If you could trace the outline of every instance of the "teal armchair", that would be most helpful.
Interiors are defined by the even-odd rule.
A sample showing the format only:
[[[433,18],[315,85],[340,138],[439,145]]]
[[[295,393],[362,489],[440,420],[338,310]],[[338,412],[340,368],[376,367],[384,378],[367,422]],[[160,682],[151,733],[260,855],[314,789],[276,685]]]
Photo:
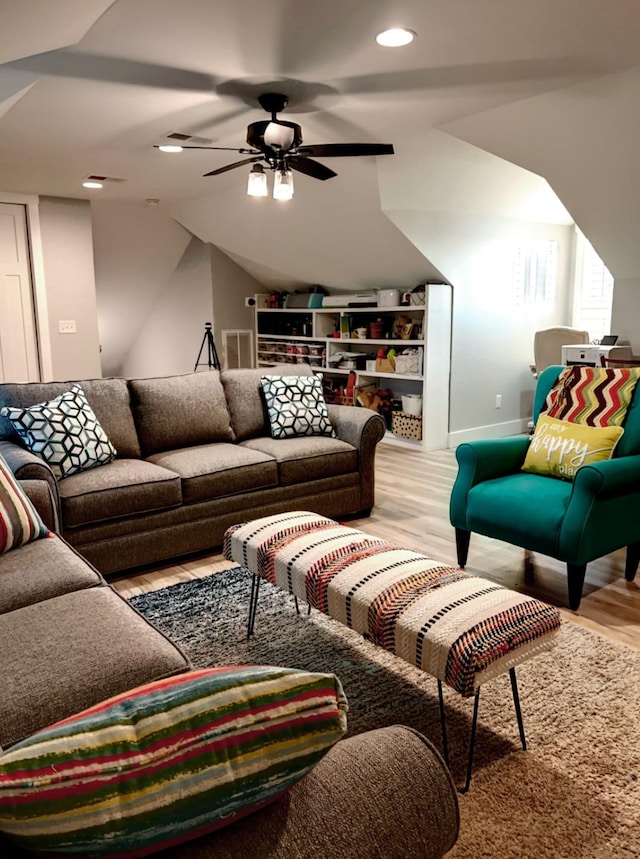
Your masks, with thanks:
[[[450,520],[455,529],[458,563],[463,569],[467,561],[471,533],[477,533],[558,559],[567,565],[569,607],[576,611],[580,604],[587,563],[623,547],[627,547],[625,577],[629,582],[634,579],[640,559],[640,382],[635,390],[624,424],[625,432],[615,449],[613,459],[583,466],[571,481],[521,471],[530,439],[525,435],[460,444],[456,451],[459,468],[450,498]],[[563,367],[553,366],[542,371],[537,383],[534,401],[534,421],[538,417],[547,396]]]

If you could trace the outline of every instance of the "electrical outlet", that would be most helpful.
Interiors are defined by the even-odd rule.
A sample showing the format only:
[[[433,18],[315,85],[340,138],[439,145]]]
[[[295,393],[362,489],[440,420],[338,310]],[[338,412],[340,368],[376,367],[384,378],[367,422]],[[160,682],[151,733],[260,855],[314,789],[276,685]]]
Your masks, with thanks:
[[[495,408],[498,409],[502,407],[502,395],[500,394],[496,394],[495,401]]]
[[[59,333],[64,334],[76,333],[76,320],[59,320]]]

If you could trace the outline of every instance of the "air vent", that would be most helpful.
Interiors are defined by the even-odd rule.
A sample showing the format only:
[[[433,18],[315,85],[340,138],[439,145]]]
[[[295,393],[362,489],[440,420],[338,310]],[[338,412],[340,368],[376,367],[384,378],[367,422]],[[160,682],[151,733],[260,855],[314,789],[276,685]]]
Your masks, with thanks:
[[[177,132],[171,132],[166,135],[166,140],[171,140],[180,143],[184,143],[188,141],[191,144],[195,146],[210,146],[217,138],[213,139]]]
[[[106,182],[110,182],[121,183],[127,181],[126,179],[106,176],[94,174],[91,174],[84,178],[88,181]]]

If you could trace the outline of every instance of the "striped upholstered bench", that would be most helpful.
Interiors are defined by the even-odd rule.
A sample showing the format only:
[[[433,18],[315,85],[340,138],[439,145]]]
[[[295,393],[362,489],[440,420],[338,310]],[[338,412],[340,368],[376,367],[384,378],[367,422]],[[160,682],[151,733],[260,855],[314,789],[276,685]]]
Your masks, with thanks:
[[[227,529],[224,542],[224,557],[245,567],[253,574],[247,635],[253,634],[260,582],[262,578],[302,600],[437,679],[444,755],[448,764],[448,751],[442,682],[464,697],[475,696],[465,791],[470,785],[481,683],[509,670],[522,748],[527,749],[514,667],[552,645],[560,626],[560,611],[542,602],[392,544],[313,513],[298,511],[261,518]]]

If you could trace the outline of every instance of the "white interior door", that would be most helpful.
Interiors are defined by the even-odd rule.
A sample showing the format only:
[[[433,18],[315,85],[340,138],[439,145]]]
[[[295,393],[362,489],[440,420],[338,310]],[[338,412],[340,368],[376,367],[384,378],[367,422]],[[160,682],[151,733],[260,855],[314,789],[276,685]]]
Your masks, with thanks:
[[[0,203],[0,381],[23,382],[40,380],[30,263],[28,249],[26,211],[24,206],[5,203]]]

